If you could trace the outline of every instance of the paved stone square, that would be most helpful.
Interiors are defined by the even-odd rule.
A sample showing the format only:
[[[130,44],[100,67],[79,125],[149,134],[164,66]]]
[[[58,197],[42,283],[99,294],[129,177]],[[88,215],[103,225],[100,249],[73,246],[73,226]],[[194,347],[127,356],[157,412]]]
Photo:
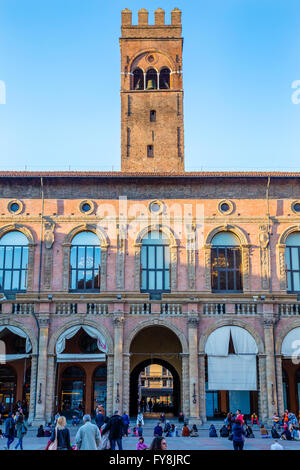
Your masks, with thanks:
[[[199,437],[172,437],[166,438],[167,444],[167,450],[207,450],[211,451],[220,450],[233,450],[233,443],[226,438],[208,438],[208,432],[210,422],[199,428]],[[24,450],[44,450],[48,442],[49,437],[40,438],[36,438],[37,428],[29,428],[28,432],[25,437],[23,443]],[[260,437],[258,426],[253,426],[255,439],[246,439],[244,449],[247,450],[269,450],[274,440],[270,438],[265,439]],[[143,435],[146,444],[150,447],[153,437],[153,429],[156,422],[152,421],[149,423],[145,423]],[[134,436],[130,436],[122,440],[124,450],[136,450],[138,438]],[[285,441],[279,440],[280,444],[287,450],[300,450],[300,441]],[[75,438],[78,428],[68,424],[71,436],[71,443],[75,443]],[[0,439],[0,450],[4,450],[6,443],[6,439]],[[13,450],[17,442],[16,438],[9,450]],[[221,423],[215,423],[217,431],[221,428]],[[131,425],[131,430],[135,423],[132,420]],[[176,423],[179,431],[182,427]]]

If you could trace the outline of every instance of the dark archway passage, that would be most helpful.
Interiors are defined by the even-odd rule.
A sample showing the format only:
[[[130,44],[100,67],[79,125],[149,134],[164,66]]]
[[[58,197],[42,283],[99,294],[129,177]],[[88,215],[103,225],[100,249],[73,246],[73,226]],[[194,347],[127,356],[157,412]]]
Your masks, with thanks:
[[[156,364],[160,365],[164,367],[170,371],[173,377],[173,410],[174,416],[178,416],[181,401],[180,400],[180,379],[178,374],[175,368],[168,362],[162,359],[156,358],[152,358],[143,361],[136,366],[131,373],[130,378],[130,416],[136,416],[138,412],[138,382],[140,373],[148,366],[152,364]]]

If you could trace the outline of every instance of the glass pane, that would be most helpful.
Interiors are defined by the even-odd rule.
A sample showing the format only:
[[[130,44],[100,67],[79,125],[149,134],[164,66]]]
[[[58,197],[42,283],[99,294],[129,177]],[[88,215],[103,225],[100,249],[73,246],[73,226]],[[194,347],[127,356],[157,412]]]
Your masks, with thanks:
[[[288,248],[286,248],[285,253],[285,261],[287,268],[287,269],[291,269],[290,260],[290,249]]]
[[[13,247],[8,247],[6,248],[5,259],[5,268],[7,269],[12,268],[12,261],[13,251]]]
[[[99,272],[100,271],[96,270],[94,272],[94,278],[93,282],[94,284],[94,288],[99,288],[100,286],[100,279]]]
[[[86,268],[88,269],[93,267],[94,260],[94,256],[93,249],[92,247],[87,247],[86,250]]]
[[[5,272],[4,289],[6,290],[10,290],[11,288],[11,271],[7,271]]]
[[[214,246],[239,246],[239,241],[237,237],[231,232],[225,232],[225,231],[219,233],[213,237],[212,244]]]
[[[242,278],[241,273],[240,271],[236,271],[235,275],[236,277],[236,289],[238,290],[242,290]]]
[[[148,289],[153,290],[155,290],[155,271],[149,271],[149,284]]]
[[[94,408],[95,410],[96,406],[101,404],[102,406],[106,404],[106,391],[107,389],[106,380],[100,381],[98,380],[94,382]]]
[[[146,268],[147,266],[147,249],[146,247],[142,247],[141,252],[141,264],[143,268]]]
[[[238,249],[236,250],[235,251],[235,267],[239,269],[241,269],[241,251],[242,250]]]
[[[101,248],[99,247],[95,247],[95,267],[99,268],[98,267],[100,264],[101,266]]]
[[[170,251],[169,247],[165,247],[164,249],[165,261],[165,266],[168,266],[170,263]]]
[[[225,268],[226,264],[225,253],[225,249],[219,249],[218,252],[218,264],[219,268]]]
[[[4,274],[3,270],[0,270],[0,289],[4,288],[3,287],[3,278]]]
[[[157,271],[156,274],[156,289],[158,290],[162,290],[163,288],[163,271]]]
[[[236,267],[234,265],[234,250],[230,249],[227,249],[227,266],[228,268],[232,268]]]
[[[156,249],[156,260],[158,270],[163,268],[163,247],[159,246]]]
[[[6,234],[0,239],[0,245],[22,245],[24,246],[28,244],[28,240],[26,236],[21,232],[17,231],[13,231]]]
[[[235,290],[234,281],[234,272],[232,271],[228,271],[228,290]]]
[[[84,268],[85,266],[85,248],[83,247],[78,247],[78,258],[77,267],[80,268]]]
[[[169,241],[167,237],[163,232],[159,231],[151,231],[147,233],[143,239],[142,243],[145,244],[151,245],[160,244],[169,244]]]
[[[12,284],[12,289],[14,290],[18,290],[19,288],[19,279],[20,271],[13,271]]]
[[[153,246],[149,246],[148,249],[148,268],[151,269],[151,268],[154,269],[155,267],[155,247]]]
[[[220,284],[219,289],[222,290],[226,290],[226,273],[223,271],[219,271],[219,276]]]
[[[26,284],[27,282],[27,277],[26,270],[22,270],[21,273],[21,282],[20,289],[22,290],[26,290],[27,286]]]
[[[296,291],[300,291],[300,274],[298,271],[297,273],[293,273],[294,289]]]
[[[293,233],[287,237],[286,244],[286,246],[300,246],[300,232],[295,232]]]
[[[71,248],[70,259],[70,263],[72,268],[75,268],[76,266],[76,259],[77,251],[77,247],[73,247]]]
[[[93,288],[92,282],[93,276],[93,272],[91,271],[87,271],[86,274],[86,288],[89,289]]]
[[[214,271],[212,271],[212,289],[214,290],[218,290],[218,274],[216,270]]]
[[[170,277],[169,270],[165,271],[164,272],[164,278],[165,284],[164,288],[167,290],[171,289],[170,288]]]
[[[291,248],[291,253],[292,265],[292,269],[295,270],[299,270],[299,253],[298,248]]]
[[[212,271],[215,271],[217,268],[217,249],[212,249],[211,252],[211,263]]]
[[[84,271],[78,271],[78,277],[77,288],[80,289],[84,289],[85,285],[84,287]]]
[[[21,267],[21,247],[15,247],[14,252],[13,267],[16,269]]]
[[[0,268],[3,268],[4,258],[4,248],[3,246],[1,247],[0,245]]]
[[[22,268],[26,268],[28,264],[28,247],[23,247],[22,258]]]
[[[76,289],[76,272],[77,271],[73,270],[71,272],[71,284],[70,288],[74,290]]]
[[[148,271],[144,270],[142,272],[142,284],[141,288],[143,289],[147,289],[147,272]]]
[[[288,284],[287,289],[291,291],[292,289],[291,276],[291,272],[288,272],[287,274]]]
[[[100,245],[100,241],[97,236],[97,235],[92,232],[84,231],[73,237],[72,241],[72,245]]]

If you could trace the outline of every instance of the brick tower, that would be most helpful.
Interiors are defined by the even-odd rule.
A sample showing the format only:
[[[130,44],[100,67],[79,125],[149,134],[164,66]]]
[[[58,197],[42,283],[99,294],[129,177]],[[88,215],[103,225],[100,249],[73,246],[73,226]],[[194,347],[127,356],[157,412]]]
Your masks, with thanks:
[[[123,172],[139,172],[178,173],[184,171],[184,143],[183,110],[182,57],[183,39],[181,35],[181,11],[176,8],[171,12],[171,25],[165,25],[165,11],[159,8],[155,12],[155,25],[148,25],[148,11],[144,9],[138,11],[138,25],[132,25],[132,13],[129,9],[122,10],[122,20],[120,44],[121,54],[121,168]]]

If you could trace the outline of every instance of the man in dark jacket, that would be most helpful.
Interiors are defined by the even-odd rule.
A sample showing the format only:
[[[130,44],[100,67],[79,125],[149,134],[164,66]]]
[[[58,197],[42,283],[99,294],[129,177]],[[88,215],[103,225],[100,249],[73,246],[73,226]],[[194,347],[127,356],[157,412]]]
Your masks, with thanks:
[[[95,417],[95,420],[97,427],[98,425],[99,431],[104,422],[104,416],[101,410],[99,409],[98,409]]]
[[[122,417],[119,415],[119,411],[117,410],[116,410],[113,415],[110,419],[103,432],[103,434],[107,433],[109,430],[109,438],[111,449],[111,450],[115,450],[116,444],[117,442],[118,448],[119,450],[123,450],[122,445],[122,438],[123,434],[124,424]]]
[[[234,450],[243,450],[244,444],[244,438],[245,432],[242,426],[241,421],[242,420],[237,419],[236,418],[235,423],[232,428],[233,436],[233,442]]]
[[[7,445],[6,447],[8,451],[10,446],[14,440],[15,436],[15,424],[14,417],[13,413],[9,413],[8,417],[5,421],[5,436],[7,439]]]

